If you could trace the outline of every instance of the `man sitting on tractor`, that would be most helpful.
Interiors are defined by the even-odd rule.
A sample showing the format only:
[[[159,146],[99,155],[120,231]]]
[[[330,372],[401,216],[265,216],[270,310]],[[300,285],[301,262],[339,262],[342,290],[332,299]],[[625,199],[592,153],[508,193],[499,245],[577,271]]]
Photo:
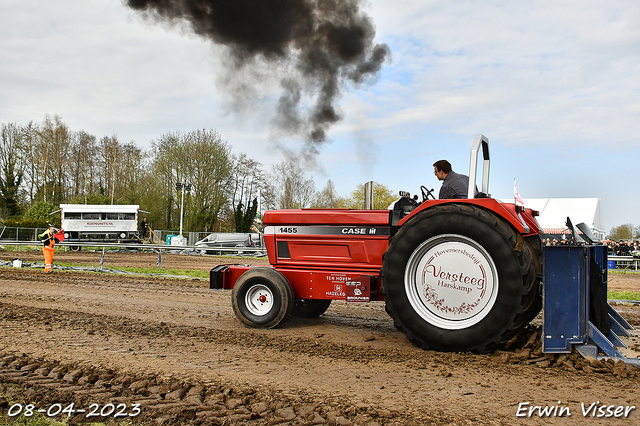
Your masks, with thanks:
[[[469,177],[465,175],[454,172],[450,163],[446,160],[439,160],[433,164],[434,168],[434,173],[439,180],[444,181],[439,192],[439,199],[463,199],[468,198]],[[476,190],[476,196],[478,191]]]

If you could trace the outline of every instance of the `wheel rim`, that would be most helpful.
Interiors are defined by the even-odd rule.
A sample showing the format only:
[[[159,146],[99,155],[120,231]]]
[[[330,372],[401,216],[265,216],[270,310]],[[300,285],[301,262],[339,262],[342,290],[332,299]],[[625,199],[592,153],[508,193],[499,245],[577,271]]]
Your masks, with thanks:
[[[497,270],[491,257],[485,249],[473,240],[465,236],[454,234],[446,234],[431,238],[417,247],[410,257],[405,270],[405,291],[414,310],[427,322],[443,329],[463,329],[478,323],[491,311],[496,300],[498,291],[498,279]]]
[[[275,299],[271,290],[266,286],[262,284],[257,284],[250,287],[245,296],[245,305],[250,313],[256,316],[263,316],[270,312],[273,307]]]

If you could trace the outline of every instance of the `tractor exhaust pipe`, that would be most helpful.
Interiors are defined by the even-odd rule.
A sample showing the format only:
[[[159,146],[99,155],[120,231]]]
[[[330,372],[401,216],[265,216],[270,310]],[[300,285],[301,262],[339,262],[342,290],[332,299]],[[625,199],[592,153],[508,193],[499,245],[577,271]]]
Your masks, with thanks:
[[[364,209],[366,210],[373,209],[373,181],[369,181],[364,184]]]

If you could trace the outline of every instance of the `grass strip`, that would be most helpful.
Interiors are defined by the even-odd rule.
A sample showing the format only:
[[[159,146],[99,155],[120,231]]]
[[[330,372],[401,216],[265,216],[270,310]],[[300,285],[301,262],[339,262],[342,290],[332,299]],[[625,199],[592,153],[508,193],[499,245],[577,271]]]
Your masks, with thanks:
[[[619,275],[634,274],[640,274],[640,272],[639,270],[627,269],[608,269],[608,274],[612,274],[616,275],[621,274]]]
[[[105,264],[102,268],[117,270],[139,274],[158,274],[167,275],[186,276],[195,278],[208,279],[209,277],[209,271],[203,270],[190,270],[176,269],[158,268],[126,267],[118,267]],[[55,262],[55,265],[63,267],[86,267],[86,264],[79,264]]]
[[[59,416],[63,421],[59,421],[48,417],[43,414],[37,412],[32,415],[26,416],[22,414],[16,417],[11,417],[3,415],[0,415],[0,426],[68,426],[70,419],[63,416]],[[132,422],[129,420],[125,420],[115,423],[93,422],[86,424],[89,426],[105,426],[115,424],[122,426],[131,426]],[[144,425],[144,423],[139,423],[139,425]]]
[[[636,292],[624,291],[609,291],[608,294],[608,299],[611,300],[628,300],[639,301],[640,299],[640,293]]]

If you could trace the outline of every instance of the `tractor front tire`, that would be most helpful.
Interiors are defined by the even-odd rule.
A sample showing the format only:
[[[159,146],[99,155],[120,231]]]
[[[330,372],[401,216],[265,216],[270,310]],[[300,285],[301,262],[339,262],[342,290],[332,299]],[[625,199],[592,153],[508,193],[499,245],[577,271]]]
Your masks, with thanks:
[[[255,267],[242,274],[233,287],[232,296],[232,306],[235,314],[245,325],[255,328],[275,328],[291,315],[294,303],[293,298],[293,291],[289,282],[282,274],[271,268],[263,267]]]
[[[463,351],[488,352],[497,349],[517,334],[535,309],[536,289],[534,258],[536,254],[517,232],[503,219],[490,212],[474,206],[461,204],[445,204],[420,212],[406,222],[392,239],[383,259],[382,275],[382,290],[388,314],[394,319],[394,324],[409,340],[425,349],[444,351]]]

